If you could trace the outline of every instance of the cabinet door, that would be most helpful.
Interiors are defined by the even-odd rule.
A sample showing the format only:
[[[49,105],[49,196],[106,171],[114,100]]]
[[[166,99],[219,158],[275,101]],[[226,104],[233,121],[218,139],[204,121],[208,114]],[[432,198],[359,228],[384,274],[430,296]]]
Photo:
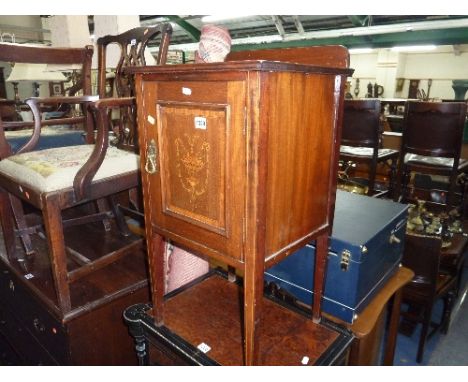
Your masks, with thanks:
[[[225,256],[242,261],[242,243],[245,183],[245,81],[169,81],[144,83],[144,94],[146,109],[144,140],[145,154],[143,161],[147,163],[152,154],[155,158],[155,173],[144,175],[149,192],[145,197],[149,200],[152,224],[170,237],[196,251],[208,247],[206,254],[213,255],[213,250],[221,259]]]

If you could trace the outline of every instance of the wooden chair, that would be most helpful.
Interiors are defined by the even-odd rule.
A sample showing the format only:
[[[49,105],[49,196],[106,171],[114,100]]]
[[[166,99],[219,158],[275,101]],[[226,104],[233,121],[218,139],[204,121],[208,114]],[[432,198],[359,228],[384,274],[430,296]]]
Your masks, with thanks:
[[[422,362],[427,338],[440,328],[445,335],[449,326],[451,312],[456,291],[457,283],[457,279],[456,275],[447,274],[440,271],[440,258],[442,246],[442,241],[439,237],[431,236],[420,236],[407,234],[405,240],[405,245],[402,264],[414,271],[415,275],[410,283],[405,286],[403,290],[403,302],[408,303],[409,307],[407,312],[402,312],[402,316],[411,321],[421,323],[422,327],[418,346],[417,359],[418,364]],[[441,297],[444,302],[444,307],[441,321],[437,324],[433,324],[431,320],[434,305]],[[434,326],[433,331],[429,332],[430,326]]]
[[[69,66],[76,65],[81,66],[80,72],[81,74],[77,84],[81,89],[82,94],[84,98],[77,98],[78,103],[90,101],[97,98],[85,98],[91,95],[91,61],[94,47],[90,46],[83,48],[54,48],[2,43],[0,46],[0,61],[31,64],[39,64],[64,65]],[[65,118],[52,119],[44,121],[38,125],[33,122],[17,121],[19,120],[7,121],[1,119],[0,145],[0,160],[15,153],[21,153],[35,149],[41,133],[40,128],[45,126],[60,125],[82,125],[84,129],[88,128],[92,128],[92,116],[84,109],[82,115]],[[3,132],[9,129],[16,129],[18,128],[33,128],[33,131],[27,142],[22,145],[17,151],[13,152]],[[86,134],[86,139],[88,143],[92,143],[92,137]],[[57,97],[53,99],[60,102],[63,98]]]
[[[0,44],[0,61],[37,64],[48,64],[81,65],[79,84],[82,90],[83,96],[75,99],[79,103],[89,102],[97,98],[91,96],[91,62],[93,51],[92,46],[71,49],[42,47],[12,44]],[[20,121],[3,121],[0,117],[0,161],[14,154],[21,154],[35,149],[39,141],[42,127],[56,125],[74,125],[83,127],[85,134],[85,140],[90,144],[91,136],[85,128],[92,125],[91,115],[84,109],[82,115],[43,121],[30,122]],[[27,254],[33,253],[31,241],[28,233],[23,232],[28,227],[24,216],[23,205],[20,199],[11,194],[8,199],[14,217],[18,235]],[[14,151],[4,132],[8,129],[29,128],[33,128],[30,137]],[[13,241],[7,247],[8,254],[14,251]],[[54,98],[60,101],[61,98]]]
[[[96,123],[90,127],[88,136],[93,137],[96,128],[95,144],[45,150],[12,155],[0,162],[0,203],[2,223],[9,261],[28,261],[31,256],[21,257],[16,248],[15,237],[20,235],[31,236],[35,233],[43,234],[47,239],[49,253],[59,309],[65,314],[72,309],[71,288],[73,282],[132,253],[143,245],[143,238],[131,233],[115,198],[118,193],[138,187],[140,183],[139,160],[136,137],[135,100],[131,89],[123,93],[128,97],[101,99],[96,101],[81,97],[70,97],[62,99],[50,98],[45,99],[31,98],[27,102],[33,112],[35,127],[39,132],[42,123],[39,106],[54,104],[58,102],[82,103],[93,111]],[[132,86],[131,78],[120,81],[120,74],[125,77],[125,67],[145,64],[144,50],[150,38],[161,36],[158,64],[164,64],[172,30],[169,24],[149,28],[137,28],[118,36],[98,39],[99,65],[99,79],[105,78],[105,51],[107,46],[114,41],[122,47],[122,54],[116,73],[116,83]],[[90,227],[98,222],[103,222],[102,242],[87,247],[88,253],[83,253],[67,244],[65,232],[71,227],[85,224]],[[14,209],[9,202],[11,198],[17,198],[39,210],[42,215],[42,222],[33,226],[21,226],[15,224]],[[117,125],[111,125],[109,108],[118,108]],[[109,143],[109,130],[112,126],[117,127],[113,141]],[[98,210],[93,210],[91,202],[96,202]],[[118,230],[118,238],[109,234]],[[87,214],[77,216],[82,208]],[[62,219],[69,214],[71,219]]]
[[[375,195],[377,191],[375,188],[377,165],[382,163],[390,167],[388,191],[390,195],[393,191],[393,185],[396,166],[396,161],[398,157],[398,151],[391,149],[386,149],[380,148],[381,139],[380,118],[380,100],[376,99],[370,99],[366,100],[344,100],[343,125],[340,152],[340,159],[357,163],[363,163],[368,167],[369,171],[368,180],[367,184],[368,188],[367,195]]]
[[[107,68],[107,52],[109,47],[116,46],[120,48],[121,56],[113,73],[112,84],[113,89],[108,92],[118,98],[129,97],[134,97],[134,89],[133,76],[126,74],[125,68],[132,66],[146,66],[145,49],[149,43],[156,43],[155,39],[159,38],[159,50],[155,61],[156,65],[166,65],[167,54],[172,31],[172,25],[168,23],[153,27],[141,27],[135,28],[118,35],[109,35],[99,38],[97,42],[98,50],[98,86],[99,96],[102,100],[108,96],[106,89],[107,74],[105,68]],[[138,139],[136,125],[136,113],[133,100],[126,105],[113,106],[114,110],[108,109],[109,131],[116,137],[122,149],[126,146],[131,150],[138,152]],[[120,197],[120,208],[125,210],[125,213],[139,220],[143,220],[143,214],[140,187],[136,188],[131,188],[124,198]],[[130,125],[126,124],[125,120],[132,120]]]
[[[426,174],[443,176],[448,178],[448,191],[445,205],[447,210],[451,209],[456,204],[455,197],[458,176],[468,169],[468,161],[460,158],[467,104],[463,102],[428,102],[408,101],[406,105],[402,138],[397,177],[397,191],[395,195],[395,199],[403,201],[409,200],[408,189],[412,172]],[[423,198],[420,194],[418,197]]]

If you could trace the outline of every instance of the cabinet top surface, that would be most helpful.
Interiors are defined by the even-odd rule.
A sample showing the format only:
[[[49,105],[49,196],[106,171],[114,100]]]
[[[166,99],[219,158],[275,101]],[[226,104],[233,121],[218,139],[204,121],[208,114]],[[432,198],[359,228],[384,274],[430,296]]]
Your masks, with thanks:
[[[173,74],[192,73],[197,72],[201,73],[231,71],[255,71],[278,72],[296,72],[320,74],[335,74],[352,75],[353,70],[340,68],[326,67],[277,61],[255,60],[247,60],[245,61],[231,61],[219,63],[185,64],[154,66],[149,66],[131,67],[126,70],[131,74]]]

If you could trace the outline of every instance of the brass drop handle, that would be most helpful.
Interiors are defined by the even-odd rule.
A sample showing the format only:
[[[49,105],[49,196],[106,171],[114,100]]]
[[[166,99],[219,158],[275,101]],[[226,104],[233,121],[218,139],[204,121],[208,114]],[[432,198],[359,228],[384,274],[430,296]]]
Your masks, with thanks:
[[[158,153],[155,141],[152,139],[148,145],[147,143],[147,151],[145,169],[148,174],[153,174],[157,172],[158,170],[157,163],[157,159]]]
[[[389,239],[389,242],[390,244],[397,243],[397,244],[401,242],[401,241],[396,235],[392,233]]]

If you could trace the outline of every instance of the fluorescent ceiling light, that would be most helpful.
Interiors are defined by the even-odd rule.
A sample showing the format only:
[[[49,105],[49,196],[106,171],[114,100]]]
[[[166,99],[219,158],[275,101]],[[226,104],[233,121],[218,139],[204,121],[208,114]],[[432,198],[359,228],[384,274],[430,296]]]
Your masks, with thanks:
[[[205,16],[200,19],[204,23],[211,23],[223,21],[235,20],[249,18],[253,16],[251,15],[238,15],[240,16],[233,15],[229,16],[225,15],[224,16],[220,15],[208,15],[210,16]]]
[[[435,45],[419,45],[417,46],[400,46],[392,47],[391,50],[394,51],[400,52],[419,51],[429,51],[437,49]]]
[[[372,48],[352,48],[347,51],[352,54],[362,54],[374,52]]]
[[[267,35],[265,36],[259,36],[243,38],[235,39],[232,40],[232,45],[247,44],[256,44],[267,43],[272,42],[281,41],[284,39],[279,35]]]
[[[334,30],[327,30],[306,32],[302,35],[298,36],[294,34],[287,34],[284,39],[284,41],[291,41],[303,39],[333,38],[347,36],[359,36],[406,32],[414,31],[433,30],[451,28],[464,28],[468,27],[468,18],[462,18],[464,19],[432,21],[418,22],[410,24],[405,23],[388,25],[371,26],[351,28],[346,28]]]

